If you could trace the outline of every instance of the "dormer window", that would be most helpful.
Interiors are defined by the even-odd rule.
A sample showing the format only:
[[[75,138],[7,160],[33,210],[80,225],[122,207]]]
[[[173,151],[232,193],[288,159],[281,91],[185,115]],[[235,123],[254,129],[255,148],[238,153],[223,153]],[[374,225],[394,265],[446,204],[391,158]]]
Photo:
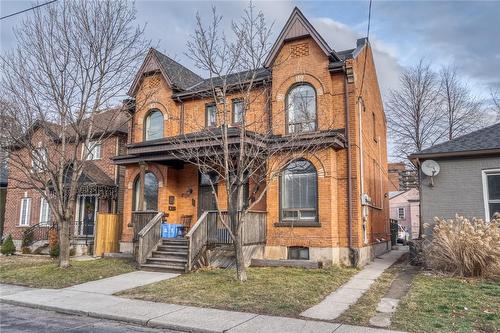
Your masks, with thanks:
[[[311,132],[316,130],[316,116],[317,112],[316,107],[316,90],[309,84],[303,84],[294,85],[289,91],[286,98],[287,129],[287,133]]]
[[[164,120],[162,112],[157,109],[151,109],[145,120],[144,129],[144,135],[145,141],[159,139],[163,137],[163,126]]]

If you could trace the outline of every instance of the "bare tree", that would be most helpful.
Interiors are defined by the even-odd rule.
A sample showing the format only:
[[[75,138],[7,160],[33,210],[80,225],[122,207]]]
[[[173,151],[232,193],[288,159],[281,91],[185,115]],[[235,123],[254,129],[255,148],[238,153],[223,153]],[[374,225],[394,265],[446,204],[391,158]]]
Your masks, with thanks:
[[[391,91],[386,107],[389,128],[392,133],[391,136],[395,146],[397,156],[404,159],[412,153],[433,145],[444,137],[446,132],[443,130],[444,114],[442,111],[440,95],[441,91],[438,77],[432,70],[428,64],[421,60],[418,64],[405,70],[401,75],[400,79],[401,87],[397,90]]]
[[[274,135],[271,113],[271,87],[269,77],[270,69],[262,67],[271,46],[271,28],[266,23],[263,13],[256,10],[251,2],[239,21],[232,22],[230,38],[221,28],[222,17],[214,9],[210,24],[205,25],[197,14],[195,31],[188,45],[188,55],[200,69],[208,74],[209,78],[200,89],[197,97],[214,103],[209,109],[208,124],[203,123],[198,114],[186,114],[183,121],[185,133],[171,139],[179,148],[171,153],[175,157],[196,166],[206,178],[215,194],[216,187],[220,185],[214,198],[219,219],[227,230],[234,246],[236,261],[236,274],[239,281],[248,280],[244,263],[242,232],[246,226],[251,227],[249,219],[251,211],[264,202],[269,185],[275,180],[290,160],[300,157],[307,157],[308,153],[333,146],[340,134],[332,130],[316,132],[315,99],[308,91],[298,91],[287,104],[294,111],[289,113],[287,136]],[[287,59],[281,59],[275,62],[275,67]],[[325,121],[324,128],[330,128]],[[300,161],[295,167],[301,168]]]
[[[500,122],[500,93],[498,89],[496,90],[491,89],[490,92],[490,94],[492,102],[492,106],[493,112],[495,116],[496,117],[495,122]]]
[[[440,80],[441,82],[440,93],[442,100],[442,105],[446,119],[444,125],[447,130],[447,139],[450,140],[456,137],[467,133],[485,126],[485,120],[482,111],[482,105],[471,93],[468,87],[460,79],[457,72],[456,67],[449,66],[447,67],[442,67],[440,73]]]
[[[59,267],[69,267],[69,230],[74,214],[80,176],[85,169],[85,161],[91,152],[91,141],[102,140],[112,133],[118,122],[124,121],[119,107],[114,113],[107,112],[104,119],[102,111],[117,103],[124,90],[129,87],[134,73],[148,45],[143,39],[143,28],[133,26],[136,11],[125,1],[61,1],[34,11],[32,17],[25,20],[16,31],[17,49],[0,57],[2,70],[1,87],[4,107],[2,111],[14,121],[23,134],[11,133],[10,156],[11,179],[20,188],[35,189],[47,200],[54,219],[59,227],[60,250]]]

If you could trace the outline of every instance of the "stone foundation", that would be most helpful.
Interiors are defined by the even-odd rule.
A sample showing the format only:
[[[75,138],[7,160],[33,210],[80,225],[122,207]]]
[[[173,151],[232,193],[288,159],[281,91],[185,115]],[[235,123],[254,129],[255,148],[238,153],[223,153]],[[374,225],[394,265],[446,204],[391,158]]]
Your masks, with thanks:
[[[333,265],[343,265],[350,266],[349,252],[349,248],[309,247],[309,260],[320,262],[326,267]],[[390,242],[382,242],[358,249],[359,258],[358,263],[358,267],[362,267],[371,262],[375,257],[387,252],[390,250]],[[288,259],[288,250],[286,246],[265,246],[263,253],[263,259],[279,260]]]

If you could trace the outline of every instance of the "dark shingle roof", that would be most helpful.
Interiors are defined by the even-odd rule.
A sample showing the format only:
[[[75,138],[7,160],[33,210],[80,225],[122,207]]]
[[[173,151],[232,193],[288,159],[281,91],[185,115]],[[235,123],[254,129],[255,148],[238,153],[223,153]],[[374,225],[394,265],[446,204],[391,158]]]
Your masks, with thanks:
[[[500,123],[481,129],[434,146],[430,147],[410,156],[420,157],[419,156],[428,154],[451,153],[455,153],[464,152],[485,150],[500,149]]]
[[[185,90],[189,87],[192,86],[204,79],[190,70],[167,56],[155,49],[153,49],[157,58],[165,73],[171,81],[178,89]]]
[[[203,79],[202,81],[198,82],[185,90],[174,95],[174,97],[178,96],[191,95],[197,93],[211,90],[213,87],[222,86],[222,80],[226,78],[226,84],[228,86],[241,84],[251,79],[254,72],[255,74],[254,81],[258,82],[271,77],[271,71],[265,68],[261,68],[254,71],[244,71],[231,74],[227,75],[227,77],[218,77],[210,79]]]

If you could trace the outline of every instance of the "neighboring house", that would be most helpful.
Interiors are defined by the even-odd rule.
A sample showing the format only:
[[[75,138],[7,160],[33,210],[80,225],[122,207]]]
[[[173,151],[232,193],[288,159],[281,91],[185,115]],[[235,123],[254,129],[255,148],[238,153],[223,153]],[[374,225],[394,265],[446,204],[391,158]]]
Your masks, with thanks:
[[[420,202],[418,189],[413,188],[405,191],[399,191],[389,192],[390,218],[398,221],[398,224],[404,228],[409,234],[410,239],[415,239],[419,237],[420,218]]]
[[[406,191],[412,188],[418,188],[418,182],[417,171],[408,169],[404,162],[399,162],[397,163],[388,163],[389,187],[389,192],[398,191]]]
[[[387,163],[386,122],[370,45],[365,38],[358,40],[355,48],[336,52],[328,45],[296,7],[277,40],[264,67],[257,74],[258,87],[271,97],[271,102],[253,102],[246,111],[249,117],[262,115],[273,120],[266,123],[276,140],[286,136],[292,125],[286,123],[294,109],[284,105],[292,94],[308,94],[315,102],[308,110],[308,123],[294,124],[294,129],[304,134],[304,140],[326,132],[331,134],[337,144],[289,160],[283,173],[301,183],[298,189],[277,177],[272,180],[258,212],[267,225],[260,231],[265,238],[256,255],[269,259],[307,259],[328,264],[336,263],[364,265],[377,255],[390,249],[389,208],[387,192]],[[173,158],[171,153],[187,135],[208,146],[218,125],[212,109],[213,101],[208,97],[209,82],[158,51],[151,48],[128,94],[137,101],[135,105],[142,105],[141,96],[147,95],[148,89],[155,89],[153,101],[134,110],[127,153],[114,159],[115,163],[126,166],[123,229],[121,237],[121,251],[132,251],[142,228],[158,212],[166,212],[168,223],[188,223],[192,228],[197,221],[203,223],[214,206],[213,192],[206,180],[209,175],[201,174],[194,165]],[[164,246],[148,258],[152,268],[160,266],[162,259],[167,268],[172,268],[174,261],[169,258],[174,247]],[[191,245],[179,240],[180,248],[185,248],[184,257],[176,262],[184,262],[187,255],[191,256]],[[187,117],[196,118],[208,127],[187,125]],[[283,198],[297,193],[296,200],[288,200],[284,208]],[[237,125],[229,129],[229,134],[238,132]],[[275,66],[275,59],[280,59],[279,66]],[[353,182],[349,193],[349,178]],[[362,77],[364,89],[360,91]],[[238,103],[235,95],[232,103]],[[351,129],[346,135],[347,125]],[[250,189],[257,185],[249,184]]]
[[[421,170],[422,163],[426,160],[433,160],[438,163],[440,170],[438,174],[432,178],[421,173],[421,183],[420,187],[423,223],[432,224],[434,217],[454,218],[456,214],[462,215],[470,218],[475,217],[489,221],[495,212],[500,212],[500,123],[434,146],[409,156],[413,164]]]
[[[104,140],[93,142],[92,153],[88,155],[79,181],[77,202],[74,216],[75,220],[70,229],[73,245],[78,253],[84,253],[92,248],[94,241],[94,230],[96,219],[98,213],[121,213],[123,205],[123,190],[124,168],[113,164],[110,158],[123,151],[127,138],[128,128],[127,121],[128,117],[123,111],[109,110],[95,114],[95,125],[106,124],[103,131],[110,133],[102,135],[102,131],[97,129],[93,132]],[[47,239],[48,231],[52,224],[53,220],[48,203],[37,190],[22,183],[23,173],[15,168],[10,167],[6,207],[4,234],[11,234],[18,248],[21,244],[24,231],[29,228],[36,229],[33,233],[36,237],[35,241],[43,241]],[[51,153],[50,149],[56,150],[57,148],[46,148],[46,145],[52,147],[49,143],[58,144],[57,125],[41,126],[35,123],[31,130],[31,139],[36,147],[45,151],[44,157],[50,159]],[[14,153],[21,158],[29,160],[30,156],[24,147]],[[54,131],[50,133],[44,133],[49,126]],[[43,172],[43,170],[34,170],[31,172]],[[47,188],[50,192],[50,183]],[[36,164],[32,163],[35,169]]]

